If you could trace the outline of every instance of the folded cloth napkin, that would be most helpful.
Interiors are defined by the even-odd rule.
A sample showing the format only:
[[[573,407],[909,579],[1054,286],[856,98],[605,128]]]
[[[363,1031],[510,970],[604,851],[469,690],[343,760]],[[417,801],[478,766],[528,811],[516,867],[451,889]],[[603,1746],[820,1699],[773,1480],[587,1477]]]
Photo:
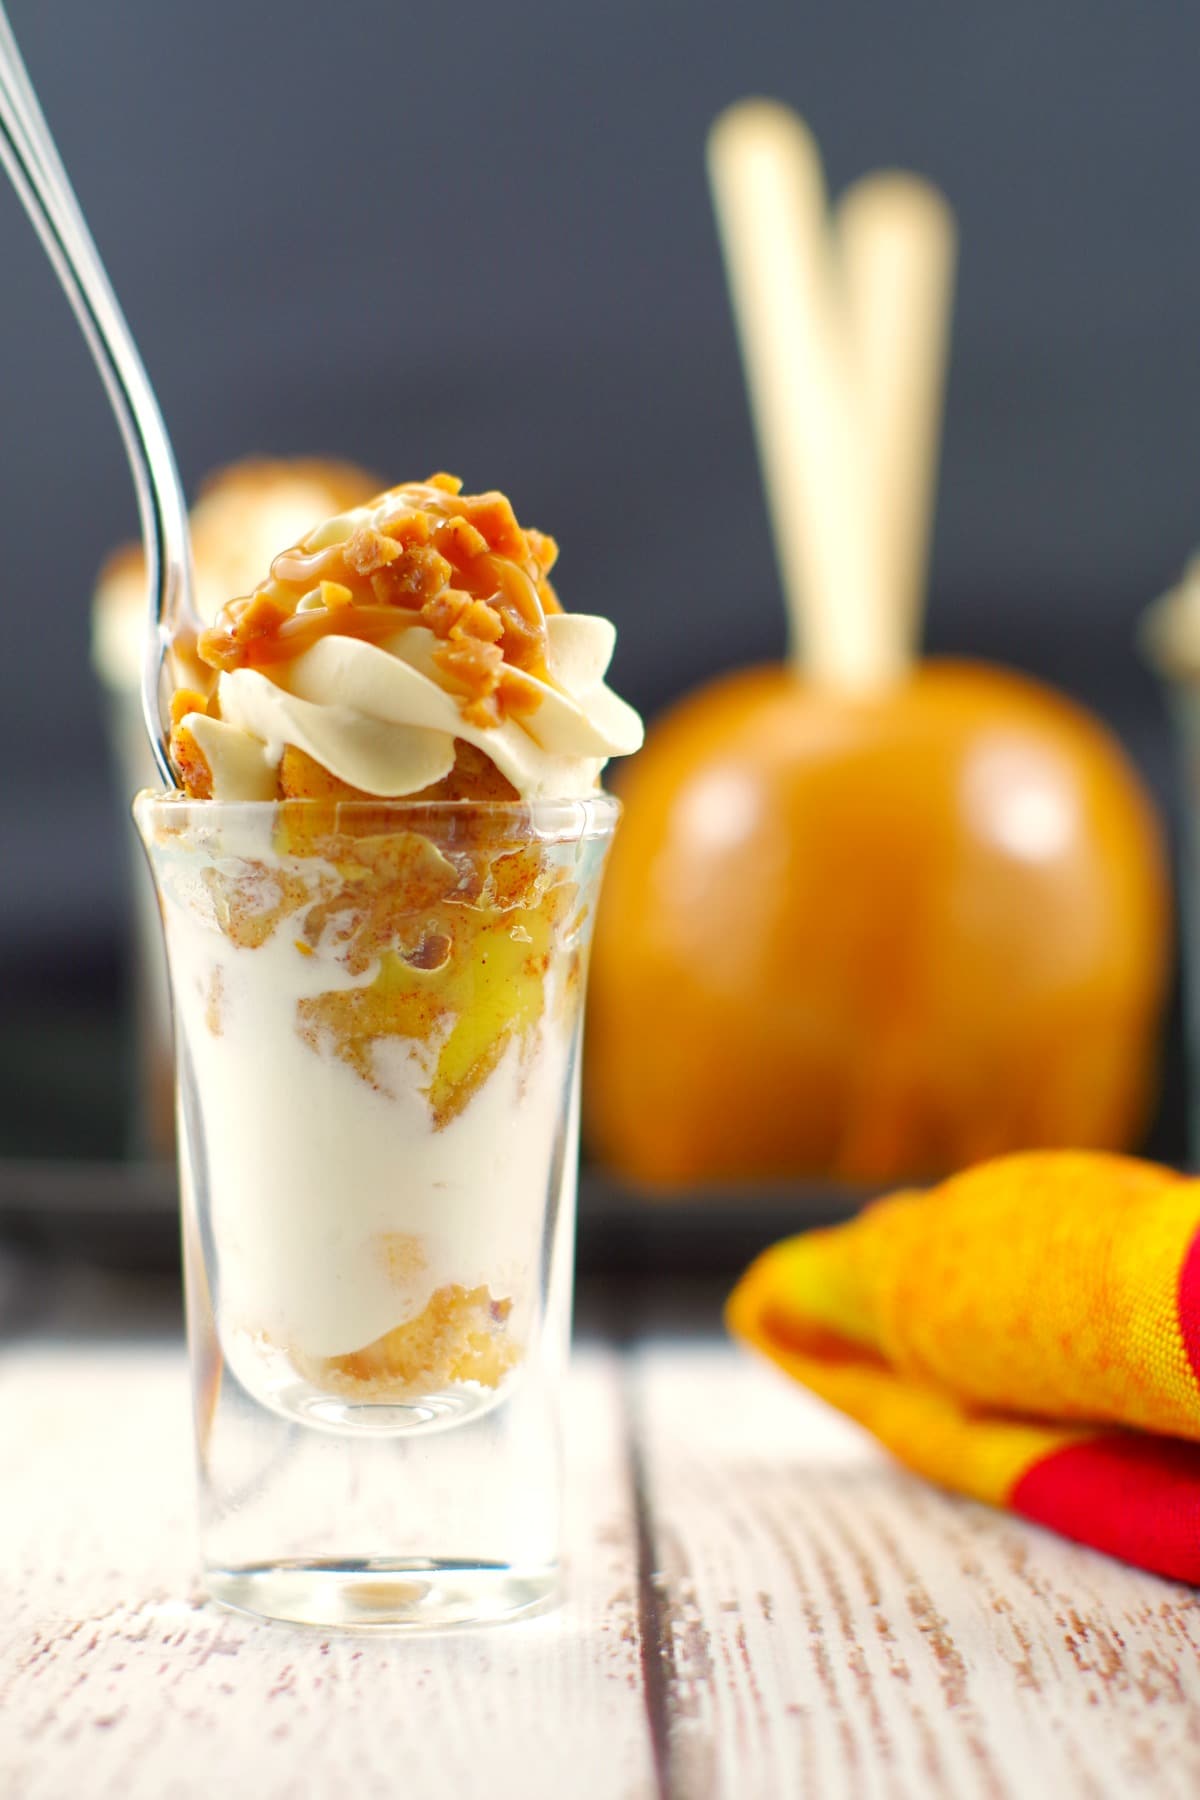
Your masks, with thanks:
[[[1101,1153],[1025,1153],[984,1164],[923,1193],[897,1193],[843,1226],[784,1241],[755,1261],[728,1300],[730,1330],[868,1429],[905,1465],[942,1486],[1013,1511],[1146,1569],[1196,1585],[1200,1573],[1200,1182],[1145,1163]]]

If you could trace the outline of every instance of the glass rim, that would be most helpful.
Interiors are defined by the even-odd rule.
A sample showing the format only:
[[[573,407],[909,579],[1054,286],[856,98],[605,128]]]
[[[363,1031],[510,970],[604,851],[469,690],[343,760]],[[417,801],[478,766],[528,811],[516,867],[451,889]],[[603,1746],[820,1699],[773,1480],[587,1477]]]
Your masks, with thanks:
[[[423,800],[412,796],[344,799],[309,796],[250,801],[199,799],[176,789],[142,789],[131,802],[135,818],[147,813],[162,822],[203,824],[264,821],[277,814],[328,816],[334,833],[340,820],[369,819],[381,814],[401,825],[416,821],[453,823],[478,818],[531,826],[541,835],[562,834],[573,839],[612,832],[624,809],[619,798],[603,790],[582,796],[507,800]]]

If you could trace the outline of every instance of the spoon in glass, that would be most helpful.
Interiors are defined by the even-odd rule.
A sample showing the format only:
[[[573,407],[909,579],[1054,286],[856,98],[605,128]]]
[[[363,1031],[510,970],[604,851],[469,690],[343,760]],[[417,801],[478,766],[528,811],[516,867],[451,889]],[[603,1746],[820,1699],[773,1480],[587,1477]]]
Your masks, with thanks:
[[[169,761],[168,658],[173,648],[187,651],[201,627],[195,608],[187,508],[173,454],[158,403],[42,113],[0,0],[0,157],[56,271],[92,353],[120,427],[135,484],[147,566],[150,612],[142,680],[143,713],[159,774],[167,787],[176,785]]]

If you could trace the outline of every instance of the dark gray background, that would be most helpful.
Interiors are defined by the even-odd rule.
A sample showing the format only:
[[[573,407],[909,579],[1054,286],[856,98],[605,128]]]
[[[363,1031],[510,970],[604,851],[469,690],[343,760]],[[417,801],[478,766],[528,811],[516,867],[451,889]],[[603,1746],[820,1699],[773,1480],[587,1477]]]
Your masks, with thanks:
[[[1109,717],[1166,799],[1169,751],[1159,697],[1131,647],[1135,618],[1199,539],[1200,231],[1196,214],[1199,13],[1166,0],[1007,0],[1003,6],[728,0],[470,0],[454,7],[260,0],[11,0],[12,22],[163,403],[188,487],[214,464],[248,451],[345,453],[398,480],[442,466],[511,492],[522,514],[561,538],[560,586],[570,606],[611,613],[621,628],[615,682],[646,710],[729,663],[779,654],[784,627],[702,167],[703,133],[722,104],[754,90],[793,101],[817,129],[834,188],[887,161],[929,173],[949,193],[961,221],[962,253],[928,645],[1005,660],[1061,683]],[[117,435],[67,308],[14,197],[0,190],[0,521],[5,589],[0,674],[0,1009],[8,1029],[9,1114],[28,1063],[19,1028],[61,1010],[65,1046],[73,1019],[112,1013],[122,921],[121,855],[87,656],[88,599],[97,563],[135,521]]]

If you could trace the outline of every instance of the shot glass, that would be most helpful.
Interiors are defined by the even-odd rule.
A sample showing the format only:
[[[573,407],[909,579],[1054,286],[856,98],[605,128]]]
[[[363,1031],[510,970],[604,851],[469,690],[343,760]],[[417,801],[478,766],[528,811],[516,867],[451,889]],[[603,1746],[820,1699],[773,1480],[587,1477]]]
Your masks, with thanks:
[[[175,1024],[182,1225],[205,1585],[213,1599],[262,1615],[325,1627],[424,1628],[516,1617],[554,1604],[561,1584],[559,1419],[570,1326],[577,1154],[579,1031],[595,900],[619,805],[607,796],[532,804],[290,801],[233,805],[143,792],[134,805],[162,907]]]

